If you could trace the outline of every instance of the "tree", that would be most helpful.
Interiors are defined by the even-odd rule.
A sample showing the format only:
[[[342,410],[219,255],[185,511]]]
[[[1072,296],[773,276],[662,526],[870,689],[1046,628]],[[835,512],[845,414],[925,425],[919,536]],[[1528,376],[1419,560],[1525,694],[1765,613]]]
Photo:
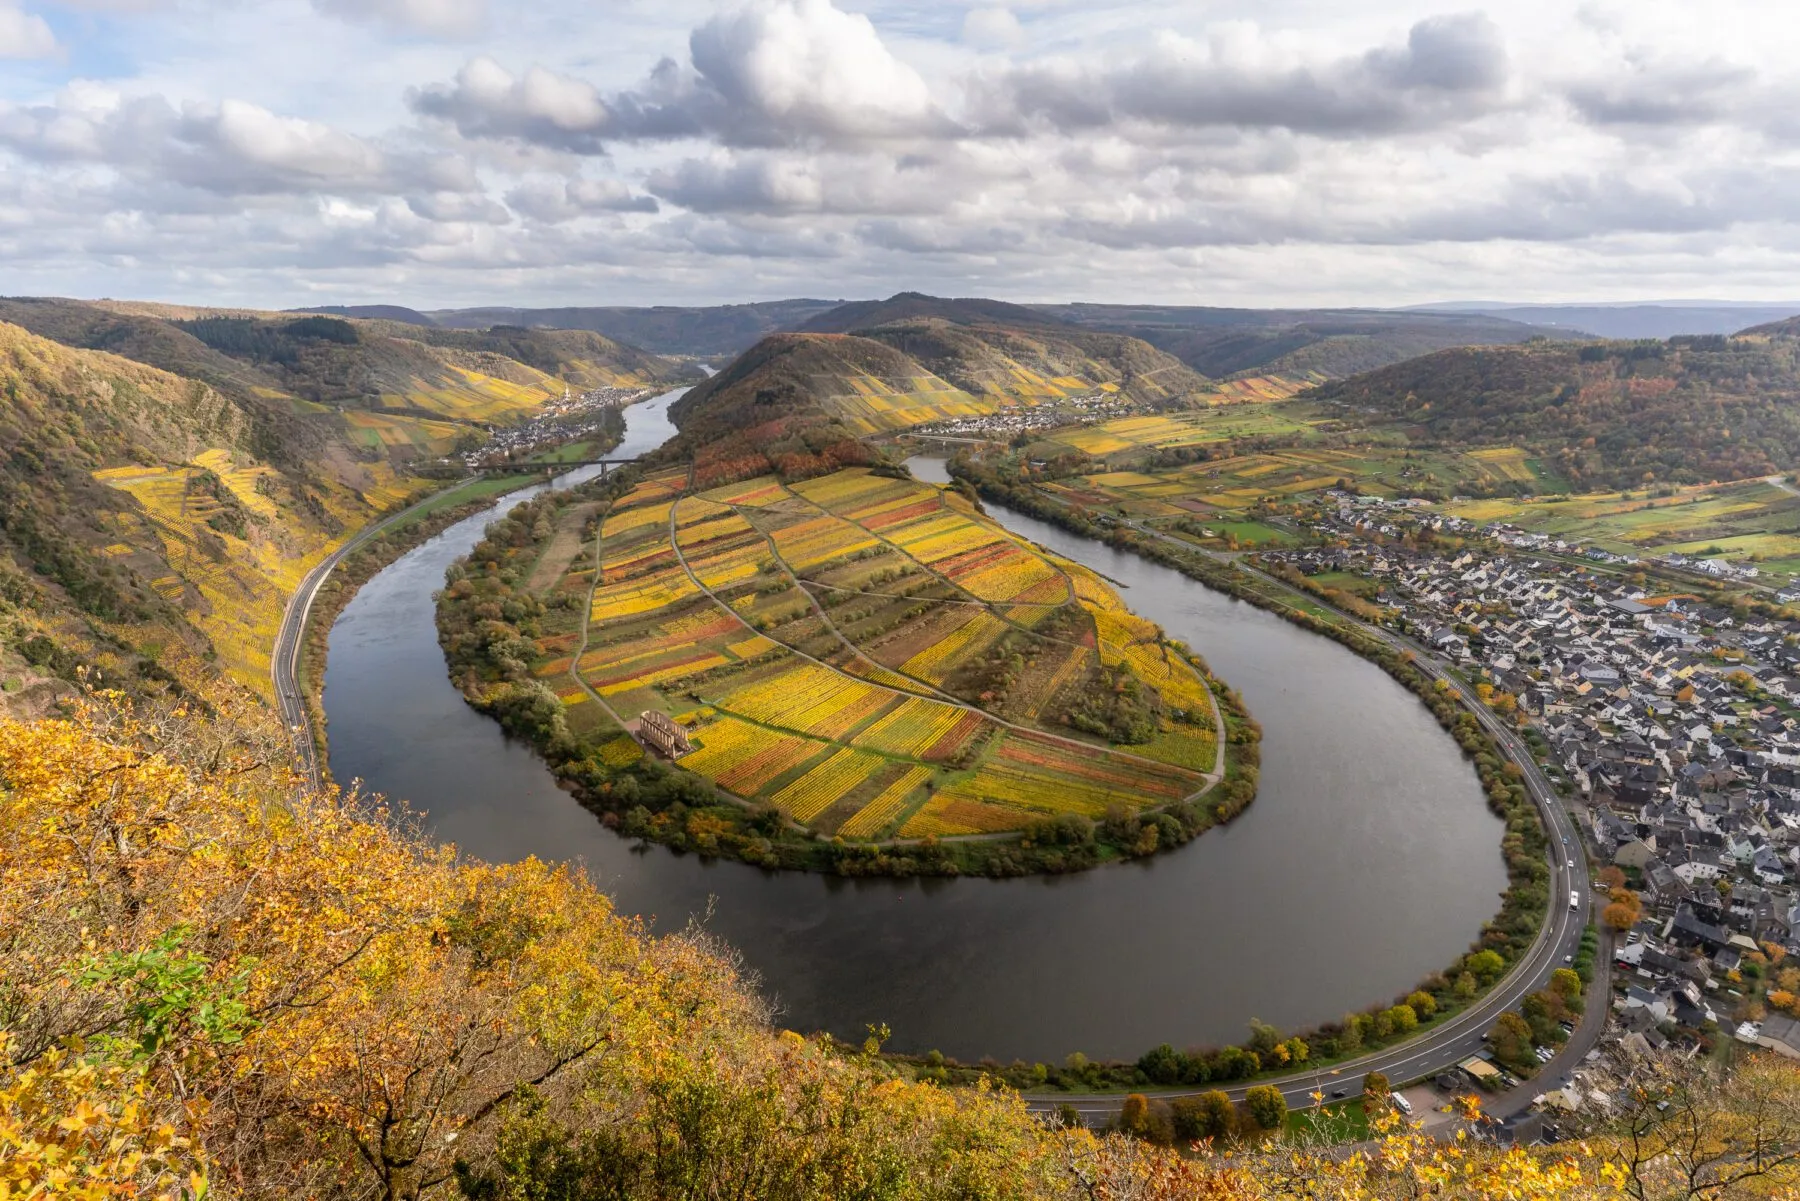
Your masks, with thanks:
[[[1582,992],[1582,982],[1579,975],[1571,968],[1558,968],[1553,972],[1550,983],[1551,990],[1566,1000],[1570,1000],[1579,997]]]
[[[1389,1018],[1393,1032],[1398,1035],[1405,1035],[1415,1030],[1418,1025],[1418,1016],[1411,1006],[1403,1004],[1392,1007],[1385,1012]]]
[[[1523,1066],[1535,1061],[1531,1052],[1532,1034],[1530,1026],[1522,1015],[1510,1011],[1500,1015],[1488,1037],[1496,1057],[1505,1063],[1515,1066]]]
[[[1640,911],[1627,903],[1615,901],[1606,906],[1602,914],[1602,923],[1613,931],[1621,932],[1630,930],[1640,918]]]
[[[1251,1118],[1264,1130],[1278,1129],[1285,1121],[1288,1108],[1284,1097],[1280,1090],[1269,1084],[1250,1088],[1246,1094],[1245,1103],[1246,1109]]]
[[[1464,962],[1465,970],[1475,975],[1482,984],[1492,984],[1505,970],[1505,960],[1494,950],[1483,950],[1467,956]]]
[[[1609,892],[1626,887],[1627,879],[1623,870],[1615,865],[1610,865],[1601,869],[1598,875],[1599,881]]]
[[[1211,1090],[1198,1096],[1177,1098],[1173,1104],[1173,1120],[1176,1137],[1183,1141],[1192,1142],[1207,1139],[1219,1140],[1229,1137],[1233,1130],[1235,1121],[1235,1110],[1227,1094],[1218,1090]]]
[[[1777,1195],[1789,1191],[1800,1172],[1800,1093],[1796,1093],[1794,1066],[1772,1055],[1754,1055],[1729,1071],[1708,1061],[1655,1057],[1633,1063],[1625,1087],[1617,1091],[1621,1112],[1607,1132],[1617,1150],[1618,1168],[1626,1174],[1626,1196],[1724,1197]]]
[[[1120,1129],[1128,1133],[1140,1135],[1147,1131],[1149,1114],[1149,1103],[1145,1095],[1137,1093],[1126,1096],[1121,1109],[1118,1124]]]
[[[1412,992],[1407,998],[1406,1003],[1420,1020],[1427,1019],[1435,1015],[1437,1011],[1437,1002],[1433,994],[1420,990]]]
[[[1378,1072],[1370,1072],[1364,1078],[1362,1098],[1365,1113],[1371,1116],[1384,1111],[1391,1101],[1391,1085],[1385,1074]]]
[[[1471,972],[1465,971],[1459,974],[1453,987],[1453,991],[1458,999],[1466,1001],[1474,998],[1478,993],[1479,985],[1475,976]]]

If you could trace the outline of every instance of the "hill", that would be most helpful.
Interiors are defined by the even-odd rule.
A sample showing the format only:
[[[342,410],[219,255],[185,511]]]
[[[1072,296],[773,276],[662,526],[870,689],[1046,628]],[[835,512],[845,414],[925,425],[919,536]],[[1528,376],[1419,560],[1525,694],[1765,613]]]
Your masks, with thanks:
[[[914,292],[903,292],[884,300],[850,302],[822,313],[801,325],[798,332],[841,333],[862,332],[888,325],[926,320],[936,320],[968,326],[1050,327],[1064,324],[1029,307],[979,298],[938,298]]]
[[[294,315],[322,315],[371,320],[382,320],[429,327],[436,324],[432,319],[413,309],[395,305],[374,305],[348,306],[335,305],[287,310]]]
[[[1800,337],[1800,316],[1790,316],[1783,319],[1755,326],[1742,330],[1739,336],[1746,338],[1771,338],[1782,337],[1787,338]]]
[[[592,333],[514,329],[454,331],[397,322],[33,298],[0,299],[0,318],[72,348],[105,350],[207,384],[230,397],[252,418],[259,455],[298,464],[323,451],[325,439],[345,437],[367,455],[383,456],[396,463],[445,454],[492,426],[518,423],[567,388],[648,387],[687,379],[691,369]]]
[[[485,308],[433,311],[426,315],[441,326],[456,328],[486,328],[495,325],[590,330],[658,354],[716,356],[739,354],[770,333],[795,329],[817,315],[837,307],[841,302],[807,298],[746,304],[714,306],[519,308]]]
[[[880,327],[861,334],[779,334],[766,339],[677,402],[672,412],[683,433],[683,449],[707,457],[725,455],[745,460],[740,466],[754,475],[784,454],[814,459],[818,468],[874,461],[859,439],[951,419],[984,417],[1009,409],[1051,405],[1080,396],[1114,397],[1140,404],[1175,404],[1198,392],[1205,384],[1175,361],[1144,345],[1104,335],[1044,336],[1037,330],[959,327],[935,319]]]
[[[1426,306],[1414,311],[1475,315],[1554,328],[1564,337],[1577,331],[1604,338],[1618,340],[1730,334],[1749,325],[1774,321],[1800,310],[1797,303],[1766,304],[1694,301],[1663,301],[1634,304],[1598,304],[1586,305],[1470,303]]]
[[[35,711],[68,689],[78,667],[89,668],[89,681],[134,690],[200,692],[221,672],[254,689],[267,690],[268,657],[282,605],[303,574],[348,532],[408,498],[421,484],[399,476],[385,460],[361,457],[342,434],[294,415],[271,422],[269,409],[239,402],[202,378],[181,376],[109,353],[74,349],[0,322],[0,514],[0,677],[7,711]],[[151,338],[147,345],[160,352],[190,350],[179,338]],[[157,332],[126,326],[126,335]]]
[[[1484,314],[1416,313],[1370,310],[1265,310],[1198,307],[1070,304],[1032,306],[1035,312],[1072,324],[1131,335],[1175,356],[1203,375],[1219,378],[1256,373],[1281,376],[1314,373],[1334,379],[1374,369],[1437,350],[1466,345],[1519,343],[1544,334],[1568,337],[1570,332]]]
[[[1452,447],[1518,445],[1543,458],[1574,486],[1615,488],[1742,479],[1800,467],[1800,340],[1778,328],[1767,335],[1729,339],[1717,336],[1623,343],[1550,343],[1443,351],[1320,387],[1308,399],[1344,406],[1353,422],[1404,426],[1415,443]]]

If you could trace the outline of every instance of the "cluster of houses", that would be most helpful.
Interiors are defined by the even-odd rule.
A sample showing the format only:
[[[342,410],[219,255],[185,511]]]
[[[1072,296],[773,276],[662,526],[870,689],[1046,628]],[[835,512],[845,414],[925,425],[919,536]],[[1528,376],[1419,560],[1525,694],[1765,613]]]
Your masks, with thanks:
[[[917,436],[992,441],[1009,441],[1019,434],[1063,427],[1084,426],[1126,415],[1134,411],[1133,406],[1116,393],[1097,392],[1045,402],[1034,406],[1007,405],[990,414],[944,420],[917,427],[909,432]]]
[[[533,452],[543,447],[569,442],[594,434],[601,429],[604,411],[631,404],[652,394],[651,389],[604,387],[576,393],[566,389],[562,397],[549,402],[530,419],[515,426],[493,428],[487,441],[461,456],[464,466],[474,467]]]
[[[1800,1022],[1778,1015],[1757,1023],[1745,960],[1761,968],[1770,944],[1800,959],[1800,645],[1800,625],[1737,612],[1685,595],[1649,595],[1620,578],[1566,562],[1478,550],[1446,555],[1360,541],[1345,549],[1316,549],[1270,554],[1308,574],[1349,570],[1373,580],[1391,622],[1491,689],[1497,706],[1518,709],[1538,730],[1542,760],[1584,824],[1595,864],[1617,866],[1642,900],[1642,920],[1616,940],[1615,1017],[1609,1036],[1646,1052],[1714,1028],[1800,1058]]]

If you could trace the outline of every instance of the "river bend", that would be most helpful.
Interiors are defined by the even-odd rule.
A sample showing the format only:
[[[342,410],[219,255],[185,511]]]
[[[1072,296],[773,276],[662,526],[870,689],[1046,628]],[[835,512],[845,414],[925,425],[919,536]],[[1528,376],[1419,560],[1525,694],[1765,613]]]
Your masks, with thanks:
[[[1131,1057],[1161,1041],[1190,1046],[1241,1039],[1253,1017],[1290,1029],[1400,994],[1465,948],[1495,911],[1506,880],[1499,849],[1503,825],[1487,811],[1472,768],[1422,705],[1379,669],[1340,646],[1157,565],[990,504],[1005,525],[1120,582],[1130,606],[1193,647],[1242,694],[1264,730],[1260,797],[1239,819],[1168,855],[1071,877],[1021,880],[847,881],[631,848],[558,788],[536,756],[465,705],[450,683],[435,635],[433,597],[448,566],[475,545],[492,512],[461,522],[400,559],[368,582],[333,625],[324,695],[334,776],[411,803],[434,835],[484,858],[579,860],[622,910],[670,929],[697,917],[740,950],[791,1028],[860,1037],[871,1022],[890,1025],[895,1049],[1054,1062],[1079,1049],[1092,1057]],[[621,458],[649,450],[674,433],[665,413],[674,393],[631,408]],[[920,475],[941,474],[941,465],[914,461]]]

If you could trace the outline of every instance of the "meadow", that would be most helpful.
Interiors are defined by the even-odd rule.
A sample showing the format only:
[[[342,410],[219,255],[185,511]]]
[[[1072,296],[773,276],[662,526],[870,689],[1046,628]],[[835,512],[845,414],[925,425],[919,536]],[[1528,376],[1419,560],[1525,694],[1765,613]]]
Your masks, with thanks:
[[[1444,512],[1480,523],[1501,522],[1577,544],[1643,557],[1673,553],[1753,562],[1766,572],[1789,576],[1800,574],[1800,496],[1774,483],[1758,479],[1731,483],[1659,488],[1653,491],[1587,493],[1576,495],[1468,501],[1443,505]]]
[[[654,708],[686,726],[693,748],[680,765],[742,801],[774,807],[789,821],[819,835],[864,842],[1007,833],[1070,813],[1088,819],[1153,811],[1206,792],[1221,769],[1218,711],[1201,668],[1151,623],[1134,617],[1100,577],[1016,539],[954,491],[854,468],[791,485],[766,477],[688,495],[682,470],[647,478],[612,503],[597,526],[598,556],[582,555],[542,595],[585,600],[575,623],[549,621],[538,638],[537,674],[575,714],[597,697],[619,724]]]

